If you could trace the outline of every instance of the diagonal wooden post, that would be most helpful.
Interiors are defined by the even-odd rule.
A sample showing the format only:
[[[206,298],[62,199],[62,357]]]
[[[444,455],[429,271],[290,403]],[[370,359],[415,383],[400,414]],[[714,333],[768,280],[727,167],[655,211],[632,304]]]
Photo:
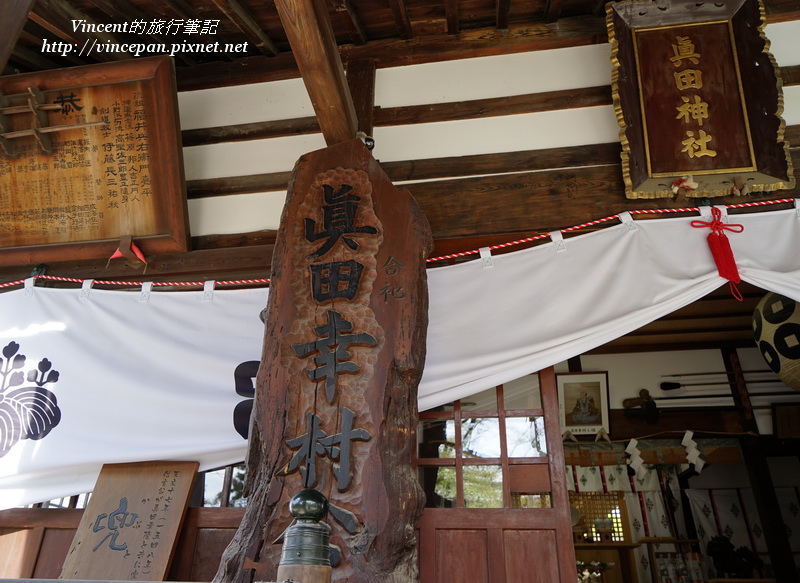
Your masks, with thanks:
[[[357,131],[358,121],[336,41],[328,15],[326,3],[322,0],[277,0],[275,4],[288,40],[316,114],[320,127],[327,144],[331,145],[353,139]]]
[[[6,0],[0,4],[0,20],[3,24],[4,30],[3,38],[0,41],[0,75],[2,74],[27,19],[28,14],[36,0]]]
[[[288,500],[306,488],[318,489],[329,501],[330,542],[338,547],[340,561],[333,571],[333,581],[410,583],[418,580],[415,527],[423,507],[423,495],[412,466],[417,420],[417,387],[424,364],[427,321],[427,292],[424,260],[432,245],[428,223],[407,191],[397,191],[362,142],[356,139],[303,156],[293,171],[274,254],[263,351],[250,430],[247,479],[248,507],[242,523],[224,556],[215,580],[244,582],[274,580],[281,549],[274,543],[289,525]]]

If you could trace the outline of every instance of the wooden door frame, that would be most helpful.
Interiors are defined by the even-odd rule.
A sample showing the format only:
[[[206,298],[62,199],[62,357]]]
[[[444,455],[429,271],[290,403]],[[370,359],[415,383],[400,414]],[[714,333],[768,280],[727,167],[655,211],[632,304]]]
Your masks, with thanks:
[[[485,531],[487,538],[487,563],[490,583],[501,583],[505,581],[505,570],[502,532],[509,530],[532,530],[553,531],[558,555],[559,578],[561,583],[574,583],[576,578],[575,553],[573,545],[564,453],[562,444],[557,391],[554,368],[550,367],[538,372],[539,383],[547,446],[547,462],[550,472],[550,494],[552,507],[532,510],[511,508],[489,509],[449,508],[426,508],[418,524],[418,538],[420,577],[421,583],[437,583],[436,530],[468,530]]]

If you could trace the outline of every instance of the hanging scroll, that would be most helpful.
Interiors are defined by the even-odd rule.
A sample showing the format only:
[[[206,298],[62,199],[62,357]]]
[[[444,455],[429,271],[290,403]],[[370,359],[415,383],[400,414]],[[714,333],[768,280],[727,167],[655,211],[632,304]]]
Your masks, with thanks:
[[[726,3],[665,1],[654,3],[628,0],[607,5],[607,20],[613,60],[612,88],[617,118],[621,127],[623,174],[628,198],[652,198],[672,196],[681,187],[688,196],[703,197],[734,195],[793,188],[792,164],[784,134],[782,90],[764,32],[763,8],[757,0],[738,0]]]
[[[12,76],[0,78],[0,265],[24,264],[45,261],[110,257],[122,237],[131,236],[145,254],[187,251],[187,216],[173,64],[169,57],[158,57]]]

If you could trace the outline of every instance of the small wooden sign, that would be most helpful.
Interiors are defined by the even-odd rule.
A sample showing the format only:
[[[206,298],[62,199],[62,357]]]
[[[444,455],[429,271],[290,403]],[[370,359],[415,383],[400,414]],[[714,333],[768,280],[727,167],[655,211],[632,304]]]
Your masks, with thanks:
[[[47,261],[110,257],[122,237],[130,235],[145,255],[188,250],[188,226],[173,61],[165,56],[3,77],[0,81],[0,265],[26,264]]]
[[[166,578],[199,464],[195,462],[145,462],[104,465],[63,565],[60,578],[65,579],[162,581]]]
[[[793,188],[792,165],[783,131],[781,90],[776,66],[763,33],[763,10],[757,0],[739,0],[719,4],[676,1],[653,3],[627,1],[607,5],[607,21],[613,61],[612,91],[621,132],[623,171],[628,198],[651,198],[673,196],[675,185],[687,185],[687,196],[706,197]]]

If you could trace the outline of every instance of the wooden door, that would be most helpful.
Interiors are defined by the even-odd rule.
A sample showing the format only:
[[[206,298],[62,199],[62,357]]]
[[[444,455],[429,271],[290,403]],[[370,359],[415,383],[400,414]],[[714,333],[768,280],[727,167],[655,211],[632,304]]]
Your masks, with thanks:
[[[554,371],[551,367],[541,372],[439,408],[420,414],[418,470],[428,499],[419,527],[420,583],[575,583],[576,574],[563,451],[558,420],[558,406]]]

